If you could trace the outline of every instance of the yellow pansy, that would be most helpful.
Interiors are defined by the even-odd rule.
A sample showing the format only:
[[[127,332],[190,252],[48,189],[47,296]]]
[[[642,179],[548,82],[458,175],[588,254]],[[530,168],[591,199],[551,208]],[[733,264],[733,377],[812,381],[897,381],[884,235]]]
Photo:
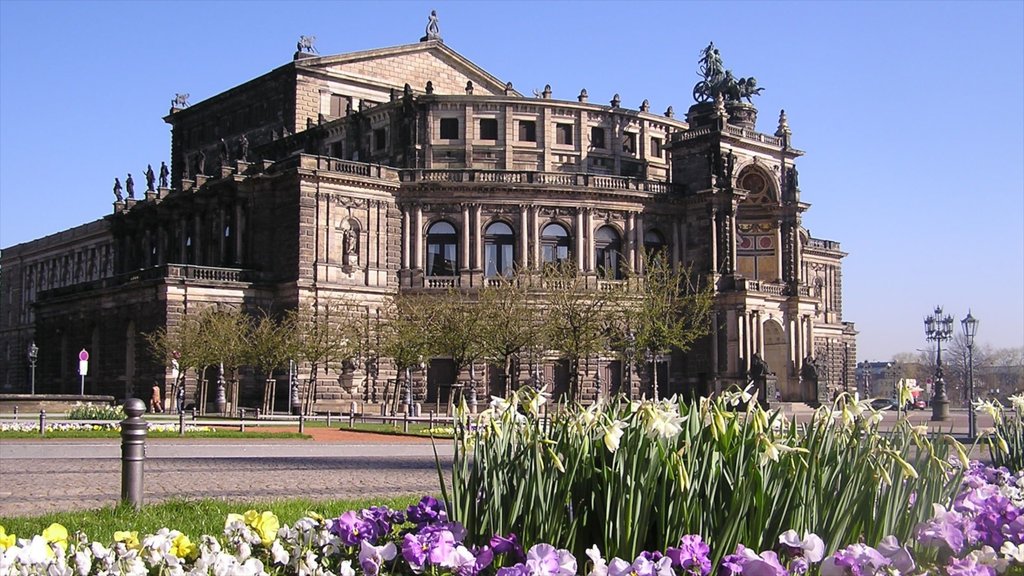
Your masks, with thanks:
[[[16,537],[13,533],[8,535],[4,527],[0,524],[0,552],[15,545],[16,543]]]
[[[244,523],[249,526],[252,526],[254,522],[259,515],[258,511],[251,509],[244,513]]]
[[[251,525],[254,530],[258,533],[264,546],[269,546],[275,539],[280,526],[278,518],[271,511],[264,511],[256,517]]]
[[[139,540],[137,531],[115,531],[113,535],[113,541],[123,543],[127,549],[131,550],[140,549],[141,545]]]
[[[48,543],[56,544],[63,550],[67,550],[68,539],[69,535],[67,529],[59,523],[53,523],[43,531],[42,536]]]
[[[195,555],[197,551],[197,547],[189,539],[185,534],[180,534],[174,538],[171,544],[170,553],[179,558],[189,558]]]

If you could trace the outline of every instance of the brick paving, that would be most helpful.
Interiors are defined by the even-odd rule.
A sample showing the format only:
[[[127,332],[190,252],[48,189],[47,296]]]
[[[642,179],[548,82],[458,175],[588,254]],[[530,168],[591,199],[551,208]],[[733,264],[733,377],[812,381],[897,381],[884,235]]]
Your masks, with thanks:
[[[357,433],[307,427],[314,440],[276,441],[253,440],[251,445],[234,440],[228,442],[173,440],[151,440],[147,445],[144,482],[144,503],[153,503],[175,498],[211,498],[227,500],[263,500],[302,497],[325,500],[329,499],[437,493],[438,479],[430,439]],[[0,449],[0,519],[12,516],[32,516],[55,511],[92,509],[116,504],[120,497],[121,472],[118,441],[88,441],[32,440],[28,441],[5,441]],[[450,456],[442,456],[442,465],[450,465]]]

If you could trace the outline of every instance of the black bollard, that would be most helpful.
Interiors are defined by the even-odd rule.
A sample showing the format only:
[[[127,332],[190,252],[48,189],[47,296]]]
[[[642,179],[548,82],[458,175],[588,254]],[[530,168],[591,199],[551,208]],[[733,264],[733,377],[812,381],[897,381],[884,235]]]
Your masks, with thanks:
[[[194,407],[193,405],[191,413],[191,419],[193,423],[194,421],[195,423],[197,414],[195,405]]]
[[[185,436],[185,422],[184,424],[185,415],[183,410],[178,411],[179,419],[179,436]]]
[[[304,413],[301,409],[299,412],[299,420],[298,433],[303,435],[304,431]]]
[[[13,409],[14,416],[14,420],[17,421],[18,421],[19,413],[19,409],[17,405],[15,405]]]
[[[142,399],[130,398],[124,403],[124,411],[127,416],[121,423],[122,452],[121,497],[121,502],[131,504],[135,509],[139,509],[143,502],[143,478],[145,454],[145,443],[147,434],[148,424],[141,416],[145,413],[146,407]]]
[[[39,426],[40,436],[45,436],[46,419],[46,415],[45,410],[41,409],[39,416]]]
[[[245,431],[245,414],[244,409],[240,408],[239,407],[238,414],[239,412],[240,426],[240,432],[244,433]]]

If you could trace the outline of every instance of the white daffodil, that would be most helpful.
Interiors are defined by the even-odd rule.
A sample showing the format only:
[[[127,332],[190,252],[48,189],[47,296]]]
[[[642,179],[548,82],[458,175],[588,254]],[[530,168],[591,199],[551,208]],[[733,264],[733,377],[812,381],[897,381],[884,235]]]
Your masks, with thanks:
[[[1008,398],[1008,399],[1013,409],[1020,415],[1024,415],[1024,393],[1013,395]]]
[[[653,404],[647,406],[644,413],[644,424],[647,435],[652,438],[668,439],[672,439],[679,435],[682,431],[681,425],[686,419],[673,409],[669,410],[664,409],[657,405]]]
[[[628,426],[624,421],[616,420],[604,427],[603,440],[604,443],[609,452],[613,453],[617,451],[620,445],[620,440],[624,433],[624,429]]]

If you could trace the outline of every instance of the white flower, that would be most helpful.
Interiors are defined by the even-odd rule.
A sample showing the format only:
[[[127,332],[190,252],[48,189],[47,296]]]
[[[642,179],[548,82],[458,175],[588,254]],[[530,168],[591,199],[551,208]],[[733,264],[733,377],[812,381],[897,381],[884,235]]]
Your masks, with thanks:
[[[472,572],[476,562],[475,556],[463,545],[459,545],[450,553],[448,557],[442,560],[441,566],[453,569],[454,573],[459,574]]]
[[[86,576],[92,568],[92,558],[88,548],[84,548],[76,551],[74,555],[76,573],[80,576]]]
[[[979,549],[971,552],[968,556],[974,559],[977,564],[988,566],[992,567],[997,573],[1003,573],[1009,565],[1009,560],[999,556],[991,546],[985,545]]]
[[[272,561],[275,564],[287,565],[289,563],[290,557],[279,539],[275,539],[272,544],[270,549]]]
[[[607,449],[612,453],[616,452],[620,445],[620,440],[624,433],[623,430],[627,427],[627,423],[617,420],[604,427],[603,441]]]
[[[779,536],[779,542],[791,548],[799,549],[803,551],[803,556],[811,563],[820,562],[824,555],[824,544],[820,537],[813,533],[805,533],[804,538],[800,539],[797,533],[793,530],[788,530]]]
[[[341,563],[339,570],[339,576],[355,576],[355,572],[351,565],[351,560],[346,560]]]
[[[1024,543],[1016,544],[1010,541],[1005,541],[1001,547],[1000,552],[1007,560],[1013,561],[1019,563],[1024,563]]]
[[[593,565],[591,570],[586,576],[607,576],[608,572],[608,566],[603,558],[599,549],[596,544],[595,544],[585,552],[592,562]]]
[[[672,439],[679,435],[682,430],[681,425],[686,419],[678,414],[675,410],[668,410],[656,405],[649,405],[645,411],[645,426],[648,436],[653,438]]]

